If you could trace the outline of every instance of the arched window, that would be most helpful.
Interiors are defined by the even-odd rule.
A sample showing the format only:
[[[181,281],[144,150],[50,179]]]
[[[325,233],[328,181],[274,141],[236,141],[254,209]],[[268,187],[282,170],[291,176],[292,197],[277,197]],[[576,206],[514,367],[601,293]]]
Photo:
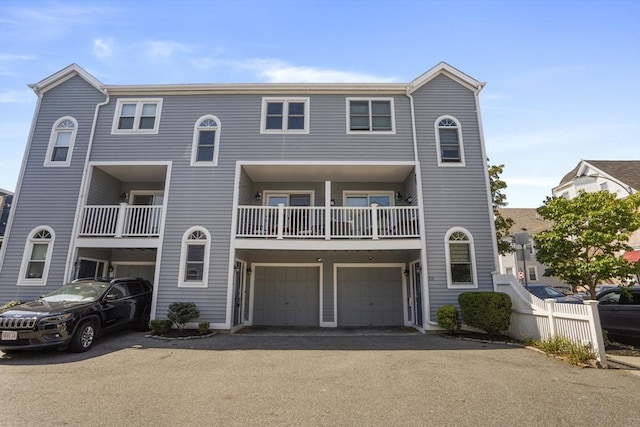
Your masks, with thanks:
[[[451,116],[442,116],[435,121],[436,138],[438,153],[438,164],[441,166],[465,166],[462,136],[461,126],[455,118]]]
[[[45,166],[69,166],[70,163],[78,125],[76,120],[72,117],[67,116],[57,120],[53,126],[51,134],[48,148],[45,160]]]
[[[47,279],[55,236],[53,231],[50,227],[42,226],[32,230],[28,237],[25,246],[18,284],[22,285],[45,286]]]
[[[449,230],[445,236],[445,245],[447,268],[447,283],[449,288],[477,288],[477,278],[475,262],[475,253],[473,239],[470,233],[464,228],[456,227]]]
[[[192,150],[191,165],[194,166],[204,165],[208,166],[217,165],[220,134],[221,127],[219,119],[215,116],[211,115],[206,115],[197,120],[195,125]]]
[[[183,235],[181,256],[178,285],[180,287],[208,287],[208,282],[209,259],[210,249],[210,234],[206,229],[199,227],[192,227]]]

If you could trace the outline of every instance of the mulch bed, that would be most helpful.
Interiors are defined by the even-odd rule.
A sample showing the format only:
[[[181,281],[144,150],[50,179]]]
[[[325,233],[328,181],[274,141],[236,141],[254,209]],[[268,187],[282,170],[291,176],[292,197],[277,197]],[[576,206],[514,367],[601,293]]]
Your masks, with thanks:
[[[196,329],[171,329],[166,333],[162,335],[148,335],[148,337],[152,338],[170,340],[176,339],[179,340],[194,339],[207,338],[215,335],[215,332],[211,332],[211,331],[207,334],[202,334]]]

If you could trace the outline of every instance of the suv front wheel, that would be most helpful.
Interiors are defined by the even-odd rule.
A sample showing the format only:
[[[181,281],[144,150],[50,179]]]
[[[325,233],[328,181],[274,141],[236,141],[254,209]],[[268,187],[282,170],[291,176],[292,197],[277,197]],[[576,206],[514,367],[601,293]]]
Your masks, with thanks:
[[[88,321],[84,321],[78,326],[70,344],[70,350],[76,353],[85,352],[90,349],[94,341],[95,337],[96,331],[92,322]]]

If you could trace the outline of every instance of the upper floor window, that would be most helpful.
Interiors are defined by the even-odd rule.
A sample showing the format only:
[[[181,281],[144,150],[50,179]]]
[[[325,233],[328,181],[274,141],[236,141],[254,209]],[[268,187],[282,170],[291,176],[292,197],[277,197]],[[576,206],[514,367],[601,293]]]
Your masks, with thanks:
[[[448,287],[453,288],[477,288],[477,279],[475,263],[475,254],[473,240],[470,233],[466,230],[462,228],[457,227],[450,230],[445,237],[445,248],[447,264],[447,279]]]
[[[51,261],[52,250],[54,241],[54,233],[52,229],[46,226],[34,229],[29,235],[25,246],[18,285],[30,285],[45,286]]]
[[[162,103],[162,99],[132,99],[127,98],[118,100],[115,111],[114,119],[112,127],[112,133],[157,133],[159,125]]]
[[[263,98],[261,126],[261,133],[309,133],[309,98],[298,98]]]
[[[375,98],[371,99],[365,98],[347,98],[347,109],[348,113],[347,120],[347,133],[374,132],[378,132],[395,133],[394,121],[394,104],[392,98]]]
[[[191,227],[183,236],[178,286],[181,287],[208,287],[208,282],[209,259],[210,249],[210,236],[207,230],[199,227]]]
[[[461,127],[457,120],[453,117],[449,116],[442,116],[436,120],[435,126],[436,134],[436,139],[438,150],[438,164],[450,166],[464,166],[464,157],[462,136]]]
[[[49,143],[44,165],[47,166],[69,166],[76,137],[77,127],[77,121],[72,117],[63,117],[54,123],[50,137]]]
[[[193,141],[191,161],[191,166],[205,165],[209,166],[217,164],[220,133],[221,128],[219,119],[215,116],[211,115],[206,115],[197,120],[195,126]]]

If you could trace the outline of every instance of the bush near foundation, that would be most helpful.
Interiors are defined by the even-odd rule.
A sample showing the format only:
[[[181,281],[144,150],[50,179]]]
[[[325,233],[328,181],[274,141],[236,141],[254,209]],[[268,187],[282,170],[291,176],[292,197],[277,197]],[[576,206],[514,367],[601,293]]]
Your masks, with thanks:
[[[169,305],[169,309],[167,315],[168,319],[174,323],[180,330],[184,329],[186,323],[198,318],[200,314],[198,309],[195,303],[191,302],[175,302]]]
[[[460,321],[458,312],[457,308],[453,305],[443,305],[437,310],[436,315],[438,325],[442,328],[451,332],[455,331],[460,329]]]
[[[512,303],[510,298],[506,293],[492,292],[466,292],[459,295],[458,299],[461,310],[462,318],[465,324],[485,331],[488,333],[498,333],[505,331],[509,328]]]

